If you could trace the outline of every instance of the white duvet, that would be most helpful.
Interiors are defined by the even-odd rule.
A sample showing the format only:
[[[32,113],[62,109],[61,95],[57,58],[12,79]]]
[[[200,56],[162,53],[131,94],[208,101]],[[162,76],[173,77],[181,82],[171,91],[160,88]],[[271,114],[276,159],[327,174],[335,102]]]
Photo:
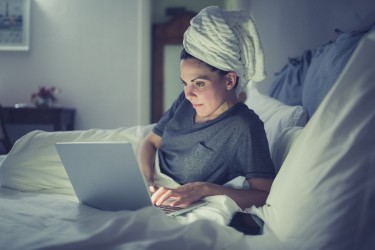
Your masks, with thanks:
[[[237,242],[244,235],[226,226],[235,211],[240,210],[233,200],[225,196],[216,196],[205,198],[211,202],[184,215],[168,218],[157,208],[150,207],[137,211],[105,212],[79,204],[63,167],[55,150],[54,144],[59,141],[84,141],[107,140],[128,141],[136,148],[139,141],[152,126],[136,126],[131,128],[121,128],[114,130],[94,130],[50,133],[39,131],[31,132],[18,141],[3,162],[0,169],[0,178],[2,187],[0,191],[0,245],[10,249],[41,249],[46,248],[61,249],[84,248],[91,249],[95,247],[102,249],[117,247],[121,249],[184,249],[225,249]],[[168,177],[161,174],[157,166],[155,180],[160,185],[173,187],[179,185]]]
[[[1,249],[228,249],[240,240],[242,236],[231,228],[220,226],[213,221],[197,220],[185,226],[166,216],[156,208],[150,207],[134,212],[127,211],[113,212],[104,212],[82,205],[58,195],[28,193],[24,193],[1,188],[0,193],[0,241]]]

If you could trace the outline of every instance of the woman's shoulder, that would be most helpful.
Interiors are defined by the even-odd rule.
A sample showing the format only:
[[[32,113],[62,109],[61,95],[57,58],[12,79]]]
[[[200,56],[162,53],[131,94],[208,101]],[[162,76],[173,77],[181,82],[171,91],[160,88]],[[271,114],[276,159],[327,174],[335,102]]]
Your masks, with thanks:
[[[263,123],[259,116],[251,109],[245,104],[244,103],[241,103],[237,104],[237,111],[234,116],[237,124],[237,126],[241,126],[249,128],[256,126],[256,127],[261,126],[263,127],[264,124]]]
[[[255,113],[255,111],[251,109],[244,103],[241,102],[235,105],[238,107],[236,108],[237,112],[236,112],[238,116],[239,117],[245,120],[260,120],[259,116]]]

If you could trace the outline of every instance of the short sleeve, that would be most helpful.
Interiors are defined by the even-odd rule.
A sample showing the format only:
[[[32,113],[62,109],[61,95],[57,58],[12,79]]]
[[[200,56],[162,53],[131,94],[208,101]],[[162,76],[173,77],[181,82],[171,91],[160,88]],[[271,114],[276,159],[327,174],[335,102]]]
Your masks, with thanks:
[[[244,130],[243,134],[239,137],[236,155],[238,170],[242,172],[246,179],[255,178],[275,178],[275,171],[271,157],[266,136],[264,131],[262,122],[260,121],[254,123],[250,125],[248,129]]]

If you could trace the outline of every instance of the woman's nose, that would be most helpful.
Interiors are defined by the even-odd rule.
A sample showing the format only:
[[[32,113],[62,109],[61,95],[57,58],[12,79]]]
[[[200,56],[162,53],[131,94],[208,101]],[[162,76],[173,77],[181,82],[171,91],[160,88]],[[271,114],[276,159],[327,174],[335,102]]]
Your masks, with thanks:
[[[188,99],[194,96],[195,95],[194,92],[194,86],[188,84],[188,86],[187,84],[184,89],[185,95],[185,97]]]

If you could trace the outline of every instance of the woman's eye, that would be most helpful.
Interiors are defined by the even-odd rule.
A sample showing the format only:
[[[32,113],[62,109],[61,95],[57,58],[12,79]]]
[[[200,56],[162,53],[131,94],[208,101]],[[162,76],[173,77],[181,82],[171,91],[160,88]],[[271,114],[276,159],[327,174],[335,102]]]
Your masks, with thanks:
[[[206,84],[203,82],[197,82],[196,85],[198,87],[202,87]]]
[[[184,86],[188,85],[185,83],[187,82],[182,81],[181,80],[181,84]]]

